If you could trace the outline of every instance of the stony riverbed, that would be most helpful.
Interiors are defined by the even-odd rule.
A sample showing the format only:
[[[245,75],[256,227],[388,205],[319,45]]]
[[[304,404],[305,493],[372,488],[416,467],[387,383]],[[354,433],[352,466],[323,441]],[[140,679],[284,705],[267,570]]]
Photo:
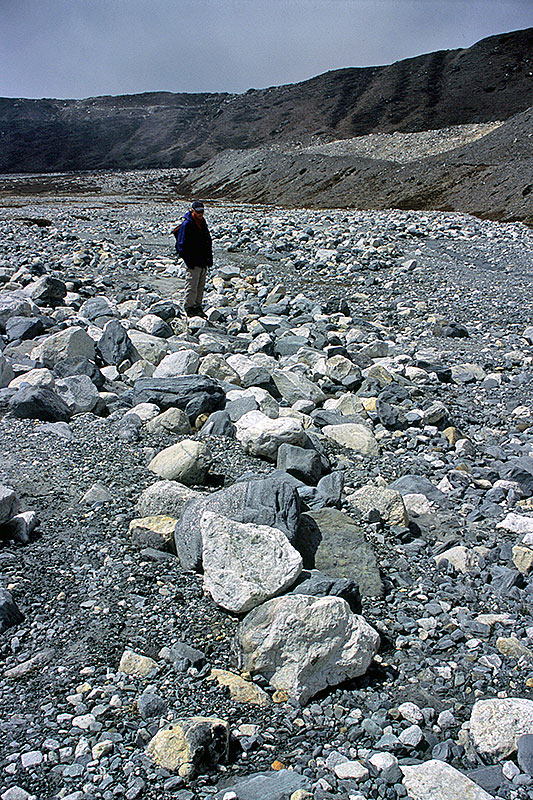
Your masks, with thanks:
[[[174,260],[171,230],[188,205],[156,197],[159,172],[136,176],[79,176],[83,192],[48,193],[3,195],[0,204],[0,439],[0,483],[12,490],[15,504],[4,520],[0,576],[18,611],[0,638],[0,796],[5,800],[149,798],[301,798],[353,800],[376,798],[438,798],[533,798],[532,756],[533,616],[531,612],[533,551],[533,323],[530,299],[533,275],[533,232],[520,223],[500,224],[458,214],[431,212],[285,209],[206,202],[206,218],[214,238],[215,259],[205,303],[208,319],[185,320],[181,312],[182,266]],[[280,690],[267,675],[243,668],[242,633],[246,612],[228,611],[204,577],[157,540],[158,530],[129,524],[153,514],[178,519],[177,506],[146,500],[154,483],[169,479],[154,467],[154,456],[185,441],[194,449],[194,480],[182,473],[180,503],[222,491],[252,476],[287,481],[299,516],[314,519],[330,552],[321,554],[321,571],[360,585],[360,615],[381,638],[380,648],[365,673],[319,689],[309,698]],[[150,742],[168,724],[195,716],[222,719],[230,735],[229,749],[192,769],[171,769],[150,755]],[[161,404],[138,394],[143,381],[183,377],[214,380],[225,392],[225,408],[165,417]],[[37,418],[19,411],[23,377],[34,387],[47,387],[68,406],[64,417]],[[105,355],[103,331],[118,320],[134,345],[117,364]],[[316,455],[313,467],[280,459],[277,423],[284,422],[284,445]],[[215,679],[214,669],[242,677],[262,694],[244,698]],[[84,353],[62,353],[45,342],[81,328]],[[365,567],[355,564],[346,529],[365,547]],[[144,675],[123,660],[126,651],[146,659]],[[194,649],[199,657],[168,655],[177,642]],[[10,524],[15,511],[35,513],[36,520]],[[492,736],[490,710],[500,721],[501,738]],[[243,785],[244,777],[260,774],[262,783]],[[351,585],[352,611],[359,601]]]

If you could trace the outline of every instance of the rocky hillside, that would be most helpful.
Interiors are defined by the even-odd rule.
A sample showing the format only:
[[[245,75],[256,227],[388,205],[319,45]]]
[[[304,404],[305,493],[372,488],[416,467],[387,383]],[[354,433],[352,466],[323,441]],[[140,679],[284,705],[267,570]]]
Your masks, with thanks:
[[[413,145],[414,134],[410,138],[411,156],[404,160],[405,138],[398,134],[387,140],[388,159],[371,157],[380,147],[380,135],[367,148],[367,155],[329,154],[311,147],[294,150],[262,148],[246,151],[227,151],[186,176],[179,188],[181,193],[296,206],[426,209],[463,211],[487,218],[503,220],[520,220],[533,225],[533,109],[529,108],[480,137],[448,151],[443,141],[442,152],[425,157],[429,144],[436,147],[434,139],[446,139],[446,131],[436,132],[429,142],[427,135],[418,134],[418,149]]]
[[[249,91],[240,95],[151,93],[116,97],[100,97],[81,100],[54,100],[0,99],[0,172],[18,172],[183,166],[197,166],[227,148],[245,149],[275,142],[353,137],[374,132],[417,131],[442,128],[451,125],[507,119],[530,105],[533,68],[533,28],[489,37],[467,49],[435,52],[385,66],[345,69],[329,72],[302,83]]]

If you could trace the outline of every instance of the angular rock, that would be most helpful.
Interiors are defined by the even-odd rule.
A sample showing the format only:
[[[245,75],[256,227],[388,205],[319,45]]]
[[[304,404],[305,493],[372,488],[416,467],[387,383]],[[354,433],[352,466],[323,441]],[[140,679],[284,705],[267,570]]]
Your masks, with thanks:
[[[118,366],[127,359],[133,359],[135,350],[127,331],[118,320],[112,320],[107,322],[104,328],[103,333],[98,342],[96,348],[97,354],[103,364],[111,366]]]
[[[10,628],[21,624],[24,620],[24,616],[13,599],[11,594],[5,589],[0,586],[0,635]]]
[[[345,423],[336,425],[327,425],[321,430],[325,435],[338,443],[363,455],[374,456],[379,455],[379,446],[371,430],[365,425],[357,423]]]
[[[53,390],[55,387],[55,380],[52,371],[46,368],[36,368],[22,374],[12,380],[9,385],[9,388],[20,388],[25,384],[29,386],[47,386]]]
[[[232,613],[244,613],[289,588],[295,581],[302,569],[302,560],[300,555],[292,546],[284,534],[279,529],[251,523],[241,523],[205,510],[200,521],[203,545],[204,590],[208,592],[216,603]]]
[[[203,442],[186,439],[178,443],[162,450],[149,462],[148,469],[166,480],[174,480],[189,486],[194,485],[200,485],[204,483],[210,463],[207,445]]]
[[[378,487],[371,484],[367,484],[348,496],[346,501],[361,513],[364,519],[373,522],[377,517],[386,524],[396,526],[407,526],[410,521],[400,492],[389,488]]]
[[[157,662],[150,658],[134,652],[130,650],[125,650],[121,657],[119,667],[119,671],[128,675],[132,675],[140,677],[145,677],[151,673],[154,669],[157,669]]]
[[[438,760],[431,760],[417,766],[401,766],[400,768],[404,776],[403,783],[409,794],[415,800],[494,800],[487,792],[469,778],[450,765]]]
[[[138,500],[135,507],[136,513],[143,517],[162,515],[179,518],[184,506],[187,501],[198,497],[198,493],[193,490],[174,481],[162,480],[153,484],[143,491]]]
[[[102,326],[102,317],[104,322],[111,317],[118,317],[118,312],[114,304],[105,296],[101,295],[97,295],[86,300],[79,309],[79,315]]]
[[[510,458],[500,469],[500,477],[505,480],[516,482],[525,496],[530,498],[533,494],[533,458],[529,455],[516,458]]]
[[[150,547],[159,550],[170,552],[175,552],[174,541],[174,531],[177,520],[170,516],[157,515],[132,520],[129,525],[129,533],[134,544],[139,548]]]
[[[352,612],[357,614],[361,612],[361,600],[359,588],[355,582],[347,578],[332,578],[317,570],[305,571],[301,572],[298,581],[291,591],[291,594],[303,594],[317,597],[334,596],[344,599],[348,604]]]
[[[379,647],[379,635],[362,617],[353,614],[344,600],[334,597],[317,598],[301,595],[290,595],[272,599],[251,611],[241,623],[237,638],[239,666],[253,675],[262,674],[275,689],[287,691],[290,696],[303,703],[326,687],[365,674]]]
[[[177,771],[181,777],[190,778],[198,771],[202,769],[212,769],[217,763],[226,763],[229,755],[229,726],[224,720],[199,716],[185,719],[178,719],[168,726],[158,731],[146,748],[146,753],[161,767],[170,771]]]
[[[169,408],[149,421],[146,427],[149,433],[159,433],[165,431],[169,431],[176,434],[189,434],[193,431],[188,417],[183,410],[176,408]]]
[[[447,549],[433,558],[438,565],[443,561],[449,562],[457,572],[467,573],[477,568],[479,564],[479,555],[474,551],[460,545]]]
[[[1,353],[0,356],[0,389],[8,386],[13,380],[16,377],[11,364]]]
[[[42,343],[32,350],[31,357],[41,362],[45,367],[52,368],[57,362],[71,357],[78,356],[84,357],[91,361],[94,361],[95,355],[95,345],[93,339],[88,335],[86,331],[79,327],[71,327],[57,333],[49,335]]]
[[[88,376],[92,382],[96,387],[101,388],[104,384],[105,380],[103,375],[93,362],[84,357],[70,357],[56,363],[53,370],[53,376],[56,378],[63,378],[72,376],[83,375]]]
[[[234,439],[236,436],[236,430],[227,411],[216,411],[209,415],[209,417],[205,423],[201,428],[202,435],[207,435],[231,438]]]
[[[272,372],[272,377],[277,388],[283,398],[291,405],[299,400],[311,400],[316,406],[326,400],[326,396],[322,390],[314,383],[309,380],[304,376],[298,373],[286,370],[277,369]]]
[[[159,364],[164,357],[168,354],[170,347],[166,340],[142,331],[130,329],[128,333],[130,339],[133,346],[136,357],[144,360],[155,366]]]
[[[45,327],[41,318],[37,317],[25,317],[15,316],[7,320],[5,328],[7,337],[10,342],[31,340],[45,333]]]
[[[245,703],[262,707],[268,707],[271,703],[269,695],[254,683],[226,670],[216,669],[212,669],[209,678],[217,681],[219,685],[228,688],[231,696],[236,702]]]
[[[284,443],[300,446],[304,445],[307,439],[306,435],[299,421],[289,418],[272,419],[259,411],[250,411],[238,419],[236,423],[236,437],[248,454],[272,461],[276,459],[278,448]]]
[[[214,795],[212,800],[224,800],[224,797],[233,793],[238,800],[298,800],[306,800],[314,796],[306,793],[300,798],[297,793],[311,787],[308,778],[292,770],[283,769],[278,771],[272,771],[251,774],[241,779],[236,779]]]
[[[270,382],[270,374],[266,368],[256,363],[253,359],[240,354],[228,355],[226,360],[230,367],[236,372],[239,377],[239,383],[244,388],[261,385]]]
[[[268,478],[259,480],[243,481],[209,495],[192,499],[184,508],[176,528],[175,538],[176,550],[183,568],[189,570],[199,570],[202,563],[202,538],[199,524],[203,514],[207,510],[238,522],[269,526],[281,530],[287,537],[290,542],[294,542],[300,518],[300,503],[297,491],[286,481],[276,478]]]
[[[55,391],[62,399],[66,404],[72,414],[91,412],[99,402],[99,395],[95,386],[87,375],[74,375],[69,377],[57,379],[55,383]]]
[[[18,511],[18,502],[16,492],[11,487],[0,484],[0,525],[6,524]]]
[[[188,375],[172,378],[141,378],[135,382],[132,393],[133,403],[146,402],[156,403],[163,411],[173,407],[183,409],[193,424],[199,414],[209,414],[214,411],[223,409],[225,404],[225,393],[216,381],[201,375]]]
[[[173,335],[172,329],[165,321],[155,314],[147,314],[135,323],[137,328],[155,337],[166,339]]]
[[[26,287],[25,292],[33,301],[39,305],[46,305],[54,307],[60,304],[68,292],[65,283],[59,279],[49,275],[44,275],[36,281]]]
[[[157,656],[169,663],[179,672],[186,672],[191,666],[199,670],[206,664],[206,657],[203,652],[191,647],[183,642],[176,642],[170,647],[163,647]]]
[[[156,368],[153,374],[153,378],[168,377],[172,377],[195,374],[198,369],[200,358],[197,352],[191,349],[185,349],[165,356]]]
[[[37,307],[30,301],[26,294],[19,291],[13,292],[2,291],[0,294],[0,330],[5,330],[7,322],[10,318],[17,316],[24,317],[28,317],[33,313],[38,311]]]
[[[283,470],[296,477],[305,483],[314,485],[318,483],[322,474],[322,461],[319,453],[314,450],[283,443],[279,448],[277,454],[277,469]]]
[[[47,422],[68,421],[72,415],[71,410],[62,398],[50,388],[43,386],[25,387],[18,390],[9,402],[9,409],[15,416],[21,419],[38,419]]]
[[[375,554],[370,544],[366,541],[363,531],[357,521],[337,509],[321,509],[302,513],[295,546],[301,552],[305,569],[315,569],[335,578],[347,578],[356,582],[362,597],[375,597],[383,595],[383,587]]]
[[[519,698],[494,698],[477,701],[473,707],[470,719],[470,735],[475,747],[481,754],[499,758],[506,758],[516,750],[518,738],[526,734],[533,734],[533,701]]]

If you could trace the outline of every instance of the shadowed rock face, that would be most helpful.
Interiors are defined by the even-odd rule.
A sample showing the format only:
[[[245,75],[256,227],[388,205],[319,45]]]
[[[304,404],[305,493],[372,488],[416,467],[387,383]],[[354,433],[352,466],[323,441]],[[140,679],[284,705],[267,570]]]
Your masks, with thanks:
[[[505,119],[527,108],[531,94],[531,54],[533,47],[533,28],[486,38],[467,49],[435,52],[385,66],[335,70],[300,83],[245,92],[239,95],[151,93],[80,100],[44,100],[0,99],[0,132],[2,136],[0,172],[26,172],[112,168],[195,167],[225,149],[245,149],[268,143],[301,140],[317,135],[335,138],[345,138],[376,132],[431,130],[457,124]]]

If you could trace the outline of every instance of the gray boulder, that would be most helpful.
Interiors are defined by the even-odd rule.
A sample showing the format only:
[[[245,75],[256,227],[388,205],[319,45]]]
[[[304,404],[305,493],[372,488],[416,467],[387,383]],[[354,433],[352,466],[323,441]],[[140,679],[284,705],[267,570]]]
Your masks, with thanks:
[[[16,316],[21,317],[29,317],[37,308],[29,299],[26,295],[19,291],[15,292],[11,292],[3,291],[0,295],[0,330],[5,330],[7,321],[11,318]]]
[[[15,378],[15,374],[12,368],[11,364],[4,356],[0,354],[0,389],[7,387],[10,382]]]
[[[234,439],[236,434],[235,427],[232,422],[229,413],[225,410],[213,412],[201,429],[202,435],[221,436]]]
[[[74,375],[56,380],[55,385],[56,392],[65,402],[72,414],[90,412],[94,410],[100,399],[98,392],[91,380],[87,375]]]
[[[67,293],[67,289],[65,283],[59,279],[49,275],[44,275],[33,283],[26,287],[25,292],[36,304],[41,305],[55,306],[60,305]]]
[[[141,378],[135,382],[131,395],[134,404],[149,402],[157,404],[162,410],[172,407],[183,409],[193,424],[198,415],[223,409],[225,404],[225,393],[221,387],[215,380],[199,375],[187,375],[170,378]]]
[[[14,601],[10,593],[4,588],[0,587],[0,634],[4,633],[8,629],[22,623],[24,619],[24,615],[23,615]]]
[[[350,607],[351,611],[356,614],[361,613],[361,599],[358,585],[352,580],[345,578],[333,578],[317,570],[305,570],[300,573],[297,583],[291,591],[291,594],[303,594],[318,597],[333,596],[340,597],[346,601]]]
[[[529,456],[523,456],[518,458],[512,458],[500,468],[500,476],[502,479],[516,482],[526,497],[531,497],[533,494],[533,458]]]
[[[252,523],[277,528],[285,534],[291,543],[294,543],[300,515],[300,501],[296,490],[285,480],[267,478],[263,480],[243,481],[204,497],[191,500],[186,504],[176,527],[175,540],[177,554],[184,569],[197,570],[201,568],[202,560],[202,540],[199,521],[206,510],[214,513],[242,523]]]
[[[12,518],[18,512],[18,500],[15,492],[10,486],[0,485],[0,525],[2,525]]]
[[[374,550],[365,537],[361,525],[355,520],[339,510],[330,508],[306,512],[301,515],[297,538],[295,545],[303,557],[304,569],[317,569],[335,578],[347,578],[357,582],[362,597],[371,597],[382,596],[383,586]]]
[[[299,790],[303,791],[310,788],[310,782],[308,778],[292,770],[284,769],[283,770],[254,773],[243,778],[231,781],[226,781],[227,785],[214,795],[214,800],[223,800],[227,793],[233,792],[239,800],[278,800],[289,800]]]
[[[45,386],[24,386],[16,392],[9,402],[9,409],[15,416],[21,419],[38,419],[47,422],[68,421],[73,414],[63,399],[51,389]]]
[[[94,361],[95,353],[95,345],[93,340],[84,329],[77,327],[71,327],[54,334],[49,335],[42,343],[32,350],[31,357],[41,362],[46,367],[52,368],[59,361],[74,356],[79,356],[84,357],[91,361]]]
[[[314,485],[319,481],[322,474],[322,461],[320,455],[313,449],[307,449],[286,443],[280,445],[277,454],[277,469],[284,470],[296,477],[305,483]]]
[[[118,320],[111,320],[105,325],[103,333],[97,344],[96,351],[103,364],[111,366],[117,366],[126,360],[134,358],[134,349],[130,338],[126,330]]]
[[[436,487],[426,478],[422,476],[413,474],[409,474],[401,477],[391,483],[388,488],[399,492],[402,496],[410,494],[422,494],[431,502],[441,505],[448,505],[449,501],[445,494]]]

